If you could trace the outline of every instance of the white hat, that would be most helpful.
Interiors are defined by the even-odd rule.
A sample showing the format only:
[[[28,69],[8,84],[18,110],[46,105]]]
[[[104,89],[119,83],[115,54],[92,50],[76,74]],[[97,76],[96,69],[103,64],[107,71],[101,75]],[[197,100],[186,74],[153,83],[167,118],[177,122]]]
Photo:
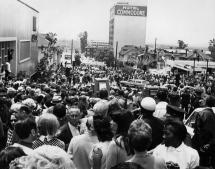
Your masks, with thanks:
[[[154,99],[150,97],[146,97],[142,99],[141,103],[141,107],[145,109],[150,111],[154,111],[156,107],[156,103]]]

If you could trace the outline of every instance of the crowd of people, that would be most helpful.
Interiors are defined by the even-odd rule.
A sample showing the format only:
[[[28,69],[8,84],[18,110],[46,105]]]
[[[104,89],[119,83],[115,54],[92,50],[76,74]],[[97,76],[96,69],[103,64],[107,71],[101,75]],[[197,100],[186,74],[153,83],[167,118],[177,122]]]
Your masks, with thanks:
[[[74,68],[71,72],[59,73],[54,73],[50,78],[43,82],[39,81],[32,81],[28,79],[4,80],[0,82],[0,169],[38,169],[42,168],[51,169],[164,169],[176,169],[215,168],[215,115],[213,109],[215,105],[214,86],[213,75],[206,82],[204,76],[198,75],[194,76],[166,75],[153,75],[149,73],[138,71],[129,74],[121,70],[115,70],[111,68],[100,68],[82,66]],[[128,80],[133,78],[147,80],[151,86],[158,86],[155,96],[143,91],[148,87],[122,86],[120,80]],[[109,82],[110,88],[100,88],[97,92],[95,86],[95,78],[106,78]],[[191,126],[186,124],[186,120],[194,113],[191,112],[196,112]]]

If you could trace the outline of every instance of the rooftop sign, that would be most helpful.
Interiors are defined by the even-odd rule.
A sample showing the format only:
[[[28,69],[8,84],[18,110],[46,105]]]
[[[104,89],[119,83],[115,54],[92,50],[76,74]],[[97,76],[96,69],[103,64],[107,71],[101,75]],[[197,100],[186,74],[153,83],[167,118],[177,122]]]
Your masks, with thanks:
[[[146,17],[147,15],[147,7],[145,6],[138,6],[122,5],[116,5],[115,8],[115,15],[128,16],[135,16]]]

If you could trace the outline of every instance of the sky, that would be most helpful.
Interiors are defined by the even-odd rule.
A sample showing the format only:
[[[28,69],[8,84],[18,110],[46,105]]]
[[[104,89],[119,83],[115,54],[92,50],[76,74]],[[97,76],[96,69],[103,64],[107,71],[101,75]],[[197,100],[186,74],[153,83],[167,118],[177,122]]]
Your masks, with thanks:
[[[146,44],[153,44],[157,37],[157,44],[176,45],[178,40],[182,40],[191,47],[207,47],[210,39],[215,38],[215,0],[148,0],[148,12],[147,21]],[[79,32],[88,31],[88,40],[93,40],[108,41],[109,37],[109,28],[110,8],[117,2],[122,2],[133,1],[131,0],[22,0],[39,11],[39,31],[42,33],[52,32],[57,34],[59,39],[78,39]]]

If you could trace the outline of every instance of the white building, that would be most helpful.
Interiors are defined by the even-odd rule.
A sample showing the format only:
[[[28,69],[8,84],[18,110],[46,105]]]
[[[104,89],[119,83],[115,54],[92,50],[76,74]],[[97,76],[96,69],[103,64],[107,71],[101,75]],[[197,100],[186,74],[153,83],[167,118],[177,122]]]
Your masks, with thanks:
[[[114,54],[116,50],[116,42],[118,42],[118,53],[124,45],[126,45],[145,46],[146,32],[147,7],[147,0],[135,0],[137,1],[133,1],[125,3],[118,3],[113,6],[110,11],[109,32],[109,41],[110,45],[112,45],[114,49]]]
[[[28,74],[34,73],[35,67],[38,62],[37,33],[38,35],[38,20],[39,12],[27,4],[20,0],[0,0],[0,70],[2,65],[6,63],[5,62],[8,57],[8,50],[12,49],[14,51],[13,58],[10,62],[11,66],[11,70],[15,75],[22,70]]]

